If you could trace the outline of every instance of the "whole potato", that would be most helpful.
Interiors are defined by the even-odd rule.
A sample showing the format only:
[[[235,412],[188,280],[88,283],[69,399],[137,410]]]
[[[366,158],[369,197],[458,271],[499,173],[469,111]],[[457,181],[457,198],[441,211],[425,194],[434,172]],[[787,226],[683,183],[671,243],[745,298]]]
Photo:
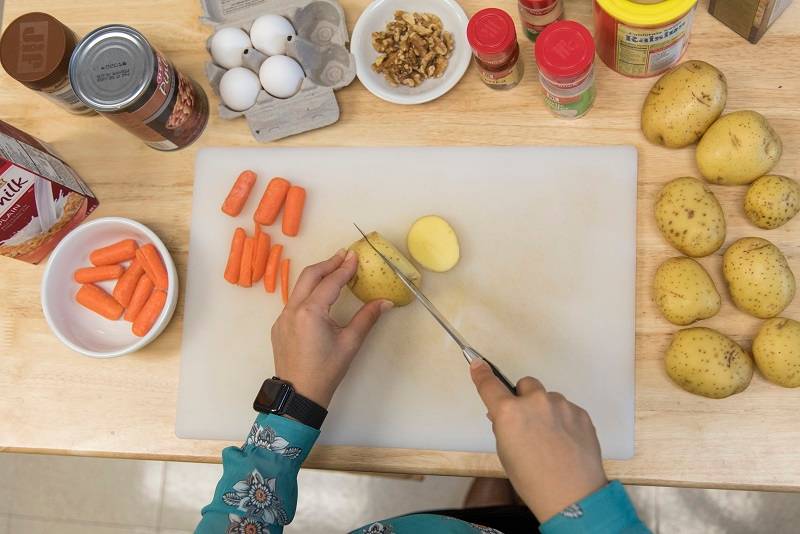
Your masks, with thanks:
[[[666,319],[674,324],[685,326],[699,320],[714,316],[719,311],[721,304],[720,296],[711,278],[702,266],[693,259],[684,257],[676,257],[668,259],[660,265],[655,274],[654,287],[654,298],[660,310]]]
[[[739,309],[760,318],[768,318],[776,316],[788,306],[795,294],[795,278],[783,254],[773,243],[761,238],[750,237],[737,240],[723,254],[723,275],[728,284],[733,302]]]
[[[680,251],[688,256],[701,257],[711,254],[720,248],[725,239],[726,227],[724,215],[719,203],[705,183],[693,177],[681,177],[668,182],[659,193],[655,205],[655,214],[657,225],[667,241]]]
[[[650,142],[672,148],[684,147],[697,142],[708,128],[720,115],[724,109],[727,97],[727,83],[724,75],[712,65],[702,61],[690,60],[679,65],[659,78],[648,94],[643,105],[641,117],[641,127],[645,136]]]
[[[773,318],[764,322],[753,343],[753,354],[757,367],[768,380],[785,387],[800,387],[800,323],[794,320],[785,318]]]
[[[786,223],[800,211],[800,184],[789,178],[777,175],[767,175],[759,178],[750,185],[746,194],[744,204],[745,214],[752,223],[761,228],[768,229],[774,229]]]
[[[740,111],[724,115],[710,126],[698,144],[696,151],[697,164],[703,177],[710,182],[725,185],[741,185],[748,184],[769,171],[780,158],[782,151],[782,143],[776,132],[772,128],[765,117],[755,111]]]
[[[675,335],[665,355],[665,364],[667,373],[671,379],[686,391],[711,398],[723,398],[742,391],[749,385],[753,374],[753,363],[748,354],[736,343],[725,335],[709,328],[695,327],[678,331]]]
[[[394,273],[364,238],[350,245],[349,249],[355,251],[358,255],[358,265],[356,273],[347,284],[355,296],[365,303],[378,299],[386,299],[391,301],[397,306],[403,306],[408,304],[415,298],[413,294]],[[406,257],[391,243],[376,232],[371,232],[367,236],[372,244],[410,279],[418,287],[421,283],[422,275]]]

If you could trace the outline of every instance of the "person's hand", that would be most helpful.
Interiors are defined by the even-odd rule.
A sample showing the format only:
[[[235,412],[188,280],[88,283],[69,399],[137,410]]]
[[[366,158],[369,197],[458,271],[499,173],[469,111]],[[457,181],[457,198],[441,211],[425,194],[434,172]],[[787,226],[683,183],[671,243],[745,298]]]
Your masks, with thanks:
[[[329,259],[305,268],[298,279],[285,308],[273,326],[271,332],[276,376],[292,384],[297,392],[327,409],[333,395],[370,330],[383,312],[392,306],[392,302],[379,300],[364,305],[346,326],[340,326],[330,316],[330,308],[337,300],[342,289],[356,272],[358,261],[355,253],[341,250]]]
[[[593,423],[586,411],[568,401],[559,393],[546,391],[537,378],[523,377],[517,384],[517,396],[513,395],[493,374],[488,365],[483,360],[475,359],[470,366],[471,375],[480,396],[487,408],[496,438],[498,456],[514,488],[542,524],[566,507],[596,491],[607,483],[601,459],[600,448]]]

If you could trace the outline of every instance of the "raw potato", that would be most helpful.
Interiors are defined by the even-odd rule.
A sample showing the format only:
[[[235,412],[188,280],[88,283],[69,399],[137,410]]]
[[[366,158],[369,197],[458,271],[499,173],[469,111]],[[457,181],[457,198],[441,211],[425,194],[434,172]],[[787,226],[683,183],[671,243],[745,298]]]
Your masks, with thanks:
[[[447,221],[437,215],[430,215],[418,219],[409,230],[407,238],[407,245],[410,256],[425,269],[436,272],[445,272],[450,270],[458,263],[460,256],[460,249],[459,242],[454,230]]]
[[[774,229],[786,223],[800,211],[800,184],[789,178],[777,175],[767,175],[759,178],[749,186],[744,203],[745,214],[752,223],[761,228],[768,229]]]
[[[675,335],[665,355],[665,364],[667,373],[674,382],[687,391],[711,398],[724,398],[744,390],[750,383],[753,373],[753,362],[747,353],[731,339],[711,328],[695,327],[678,331]]]
[[[415,299],[413,294],[394,273],[390,268],[363,238],[351,245],[349,249],[355,251],[358,255],[358,265],[356,273],[352,279],[348,282],[348,286],[357,298],[366,303],[378,299],[386,299],[391,301],[397,306],[405,306]],[[368,234],[369,241],[401,270],[418,288],[421,283],[422,275],[404,255],[391,243],[376,232],[372,232]]]
[[[761,372],[768,380],[785,387],[800,387],[800,323],[794,320],[785,318],[773,318],[764,322],[753,343],[753,355],[757,366]]]
[[[720,115],[724,109],[727,97],[727,83],[724,75],[712,65],[702,61],[691,60],[683,63],[665,74],[654,84],[646,98],[642,109],[641,122],[642,131],[650,142],[672,148],[684,147],[697,142],[709,127]]]
[[[701,173],[709,182],[725,185],[742,185],[751,183],[757,178],[766,174],[775,164],[782,154],[782,142],[763,115],[753,111],[739,111],[724,115],[711,125],[698,144],[696,151],[696,160]]]
[[[693,177],[682,177],[671,181],[662,188],[655,203],[655,213],[657,225],[667,241],[680,251],[688,256],[701,257],[711,254],[720,248],[724,241],[726,230],[725,218],[719,203],[705,183]]]
[[[750,237],[737,240],[725,252],[723,258],[723,274],[728,284],[733,302],[739,309],[760,318],[774,317],[781,313],[792,300],[795,294],[795,278],[782,252],[773,243],[761,238]]]
[[[721,304],[720,296],[711,278],[702,266],[693,259],[684,257],[675,257],[667,260],[659,266],[656,272],[654,284],[654,297],[659,308],[666,319],[674,324],[685,326],[699,320],[714,316],[719,311]]]

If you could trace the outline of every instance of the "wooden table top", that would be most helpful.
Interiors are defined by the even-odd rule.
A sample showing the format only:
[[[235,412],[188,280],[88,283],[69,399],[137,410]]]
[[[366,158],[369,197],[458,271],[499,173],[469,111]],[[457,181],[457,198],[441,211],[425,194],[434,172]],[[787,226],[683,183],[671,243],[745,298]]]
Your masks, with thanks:
[[[509,92],[495,92],[482,85],[473,65],[456,88],[432,104],[405,107],[384,103],[367,92],[358,81],[338,93],[342,117],[337,124],[275,143],[282,146],[471,145],[566,145],[635,144],[639,151],[636,373],[636,456],[630,461],[606,461],[608,475],[630,483],[714,487],[800,490],[800,391],[773,386],[757,374],[746,391],[723,401],[692,396],[673,385],[664,371],[662,355],[675,328],[663,319],[651,300],[650,287],[655,267],[675,254],[656,230],[651,203],[660,185],[676,176],[697,175],[693,148],[671,150],[647,144],[639,129],[639,108],[654,79],[624,79],[597,61],[597,101],[587,116],[574,122],[551,118],[541,101],[530,45],[524,42],[526,74],[523,84]],[[0,451],[214,462],[227,442],[177,439],[174,429],[183,312],[181,303],[170,326],[156,342],[134,355],[101,361],[72,353],[51,334],[42,315],[38,288],[44,268],[0,257]],[[88,183],[102,203],[94,216],[134,217],[157,232],[171,250],[181,277],[185,276],[195,153],[204,146],[257,146],[243,120],[223,121],[213,112],[207,131],[196,145],[177,153],[158,153],[102,118],[72,117],[0,73],[0,118],[54,145]],[[784,154],[774,171],[800,179],[800,107],[800,72],[791,60],[800,54],[800,6],[796,1],[755,47],[706,14],[707,1],[700,1],[687,57],[709,61],[727,74],[729,86],[728,110],[754,109],[767,116],[784,141]],[[180,68],[205,85],[215,109],[217,102],[204,78],[205,40],[212,30],[199,22],[200,8],[197,0],[162,0],[144,5],[137,0],[102,2],[95,0],[8,0],[5,13],[6,23],[27,10],[49,12],[81,34],[106,23],[126,23],[140,30]],[[495,454],[318,446],[306,466],[382,472],[499,476],[503,473]],[[727,243],[747,235],[768,237],[783,250],[796,274],[800,272],[800,216],[776,231],[758,230],[745,220],[741,205],[745,188],[714,187],[729,221]],[[717,328],[748,347],[760,322],[736,310],[722,287],[719,253],[700,261],[709,269],[725,297],[721,313],[702,324]],[[592,27],[590,0],[567,0],[566,14]],[[351,27],[369,0],[342,0]],[[498,0],[493,3],[516,16],[514,0]],[[479,0],[462,1],[468,15],[483,6]],[[784,314],[800,319],[800,297]]]

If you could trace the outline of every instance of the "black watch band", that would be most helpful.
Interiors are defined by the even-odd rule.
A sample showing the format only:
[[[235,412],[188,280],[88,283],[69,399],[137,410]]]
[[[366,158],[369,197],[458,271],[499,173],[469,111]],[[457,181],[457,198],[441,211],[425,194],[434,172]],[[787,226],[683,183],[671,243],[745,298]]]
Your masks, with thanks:
[[[297,393],[291,384],[276,377],[264,381],[253,404],[253,408],[259,412],[267,414],[286,415],[306,425],[319,430],[328,413],[326,409],[309,399]]]

